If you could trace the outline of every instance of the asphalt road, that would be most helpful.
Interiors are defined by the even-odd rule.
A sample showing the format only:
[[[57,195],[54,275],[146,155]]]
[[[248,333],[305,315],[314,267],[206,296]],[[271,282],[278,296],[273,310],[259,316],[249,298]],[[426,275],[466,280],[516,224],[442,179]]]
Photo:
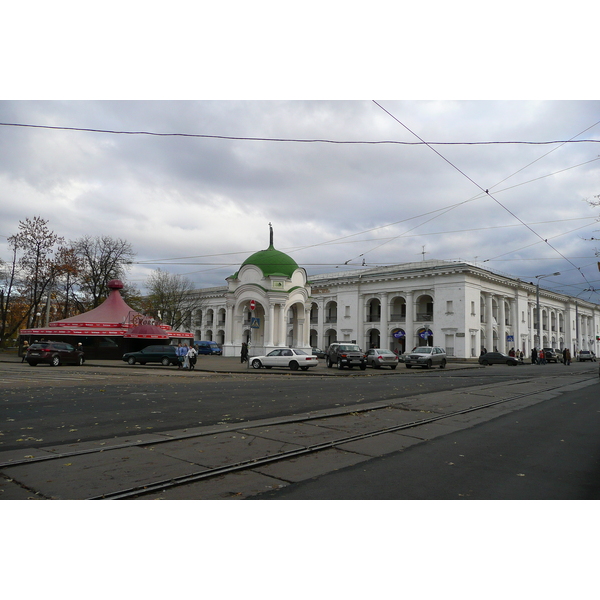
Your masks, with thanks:
[[[43,366],[32,368],[22,363],[0,363],[0,451],[62,443],[97,440],[136,433],[146,433],[221,423],[238,423],[258,419],[292,415],[339,406],[351,407],[370,402],[422,393],[455,389],[484,383],[560,373],[571,374],[596,371],[596,363],[574,363],[570,368],[559,365],[509,367],[502,365],[474,369],[421,371],[399,369],[393,372],[368,370],[351,376],[335,376],[295,375],[258,372],[227,374],[183,373],[158,367],[129,368],[84,366],[54,368]]]
[[[258,495],[253,499],[326,500],[352,499],[357,500],[445,500],[474,499],[483,500],[600,499],[600,398],[598,384],[574,391],[484,423],[412,446],[402,451],[326,474],[311,480],[287,486],[279,490]]]

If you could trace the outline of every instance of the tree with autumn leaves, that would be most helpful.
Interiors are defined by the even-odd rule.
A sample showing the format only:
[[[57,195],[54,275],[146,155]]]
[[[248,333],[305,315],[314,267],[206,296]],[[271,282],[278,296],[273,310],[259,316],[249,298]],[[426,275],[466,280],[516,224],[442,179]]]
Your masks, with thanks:
[[[0,259],[0,344],[4,345],[7,341],[15,338],[20,328],[41,326],[48,320],[60,320],[98,306],[108,295],[107,282],[112,279],[123,278],[135,255],[130,244],[126,241],[105,236],[85,236],[69,243],[49,229],[47,220],[40,217],[19,221],[18,232],[7,239],[11,257],[7,260]]]

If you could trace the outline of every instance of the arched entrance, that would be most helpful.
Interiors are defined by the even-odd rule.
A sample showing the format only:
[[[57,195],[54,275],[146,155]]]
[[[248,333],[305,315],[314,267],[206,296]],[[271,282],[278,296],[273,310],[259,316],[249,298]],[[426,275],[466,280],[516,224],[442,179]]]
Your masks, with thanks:
[[[400,328],[397,328],[392,330],[391,334],[392,338],[392,345],[391,349],[399,354],[405,353],[406,349],[406,335],[404,330]]]
[[[327,329],[325,332],[323,342],[324,348],[322,349],[326,350],[330,344],[335,342],[336,340],[337,342],[337,332],[333,329]]]
[[[369,348],[381,348],[381,340],[380,331],[377,329],[372,329],[367,332],[367,342]]]
[[[433,336],[433,332],[428,328],[421,327],[421,328],[417,330],[417,335],[420,346],[433,346],[434,344]]]

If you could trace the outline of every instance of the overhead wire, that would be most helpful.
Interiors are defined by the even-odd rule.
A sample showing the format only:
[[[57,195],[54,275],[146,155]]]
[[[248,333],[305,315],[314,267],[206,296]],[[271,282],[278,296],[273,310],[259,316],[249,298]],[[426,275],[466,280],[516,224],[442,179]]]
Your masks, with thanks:
[[[583,278],[587,283],[587,279],[581,271],[581,269],[565,256],[556,248],[549,243],[547,238],[545,239],[513,212],[494,197],[489,191],[489,189],[485,189],[443,155],[424,140],[416,133],[386,109],[377,102],[373,101],[377,106],[408,131],[427,146],[454,169],[462,175],[474,185],[487,195],[502,208],[517,220],[533,234],[550,247],[553,251],[570,264],[580,273]],[[593,125],[585,130],[586,131],[592,127],[599,124],[600,120]]]
[[[52,130],[100,133],[119,135],[143,135],[161,137],[175,137],[243,141],[278,142],[310,143],[345,144],[392,144],[413,146],[414,145],[516,145],[549,145],[569,143],[600,143],[600,140],[593,139],[579,140],[514,141],[486,141],[464,142],[428,142],[420,141],[416,142],[396,140],[337,140],[317,138],[279,138],[201,134],[170,132],[158,132],[138,130],[117,130],[77,127],[44,125],[21,123],[0,122],[0,126]]]

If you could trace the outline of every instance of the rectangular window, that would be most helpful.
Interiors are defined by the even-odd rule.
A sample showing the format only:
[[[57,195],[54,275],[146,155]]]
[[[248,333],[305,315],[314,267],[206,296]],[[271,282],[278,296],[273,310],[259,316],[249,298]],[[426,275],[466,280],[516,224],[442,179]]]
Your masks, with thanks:
[[[448,300],[447,302],[446,300],[446,314],[453,314],[453,302],[452,300]]]

